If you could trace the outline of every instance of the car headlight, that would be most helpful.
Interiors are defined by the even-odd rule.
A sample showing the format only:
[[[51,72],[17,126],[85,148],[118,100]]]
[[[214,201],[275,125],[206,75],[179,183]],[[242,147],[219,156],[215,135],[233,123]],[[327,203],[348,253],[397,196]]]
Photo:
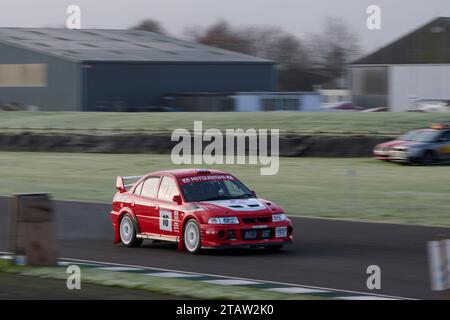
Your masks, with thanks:
[[[211,218],[208,220],[208,224],[239,224],[239,221],[237,217],[221,217],[219,218]]]
[[[288,218],[286,214],[275,214],[273,215],[272,216],[272,222],[275,222],[286,221]]]

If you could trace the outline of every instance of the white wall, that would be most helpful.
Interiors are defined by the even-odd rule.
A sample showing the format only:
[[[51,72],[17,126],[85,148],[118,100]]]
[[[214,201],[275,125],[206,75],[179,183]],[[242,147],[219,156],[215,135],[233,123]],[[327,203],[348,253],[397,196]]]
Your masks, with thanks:
[[[441,99],[450,100],[450,65],[397,65],[389,67],[388,84],[388,102],[392,111],[405,111],[413,107],[413,99]]]
[[[237,96],[233,96],[233,97],[235,101],[235,105],[236,111],[243,112],[255,112],[260,111],[260,99],[258,96],[254,95],[235,95]]]
[[[302,101],[301,106],[301,110],[299,111],[308,112],[316,112],[323,111],[321,108],[321,96],[318,94],[303,94],[301,97]]]
[[[316,93],[310,93],[304,92],[296,94],[292,93],[266,92],[268,93],[239,93],[233,96],[235,103],[235,107],[236,111],[245,112],[257,112],[263,110],[263,98],[278,99],[299,99],[299,107],[298,111],[313,112],[323,111],[321,108],[321,98],[320,94]]]

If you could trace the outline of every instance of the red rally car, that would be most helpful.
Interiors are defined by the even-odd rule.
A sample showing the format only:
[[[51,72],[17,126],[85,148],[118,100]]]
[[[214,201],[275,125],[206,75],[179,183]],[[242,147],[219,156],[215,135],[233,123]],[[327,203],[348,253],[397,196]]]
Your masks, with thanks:
[[[233,175],[223,171],[198,169],[181,169],[155,172],[141,177],[117,177],[116,184],[118,191],[114,196],[111,214],[116,243],[122,243],[129,247],[136,247],[141,245],[144,239],[178,242],[178,251],[185,250],[190,253],[197,253],[202,249],[218,249],[238,247],[263,247],[269,250],[279,250],[285,244],[292,242],[292,223],[281,207],[272,202],[260,198]],[[124,185],[124,179],[139,179],[134,184]]]

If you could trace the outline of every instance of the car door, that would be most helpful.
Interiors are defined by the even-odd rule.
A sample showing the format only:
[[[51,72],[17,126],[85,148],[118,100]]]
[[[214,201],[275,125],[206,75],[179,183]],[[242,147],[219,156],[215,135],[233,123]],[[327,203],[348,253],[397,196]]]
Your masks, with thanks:
[[[159,176],[150,176],[144,180],[141,188],[140,193],[135,195],[135,213],[139,222],[140,230],[143,233],[158,233],[158,217],[159,213],[156,199],[160,178]]]
[[[445,132],[444,132],[439,139],[437,149],[439,159],[442,160],[446,161],[450,161],[450,130],[449,130]]]
[[[176,195],[180,195],[179,189],[176,181],[173,177],[167,176],[163,176],[160,185],[158,193],[157,202],[159,209],[158,220],[159,218],[158,225],[159,231],[162,235],[171,236],[178,236],[179,230],[179,213],[177,209],[177,204],[173,202],[173,197]]]

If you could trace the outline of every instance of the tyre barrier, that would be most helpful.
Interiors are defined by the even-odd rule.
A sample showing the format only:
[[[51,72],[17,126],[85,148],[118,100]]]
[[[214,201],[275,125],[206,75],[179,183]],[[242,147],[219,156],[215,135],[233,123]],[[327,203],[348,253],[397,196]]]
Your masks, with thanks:
[[[171,141],[171,134],[108,134],[98,135],[76,134],[49,135],[34,133],[23,133],[19,134],[0,134],[0,151],[29,151],[52,152],[111,153],[139,153],[170,154],[177,141]],[[359,157],[372,156],[373,148],[378,144],[391,140],[392,137],[381,136],[357,135],[294,135],[280,135],[279,142],[279,155],[285,157]],[[247,154],[249,149],[247,142],[246,149]],[[204,147],[210,142],[204,142]]]

